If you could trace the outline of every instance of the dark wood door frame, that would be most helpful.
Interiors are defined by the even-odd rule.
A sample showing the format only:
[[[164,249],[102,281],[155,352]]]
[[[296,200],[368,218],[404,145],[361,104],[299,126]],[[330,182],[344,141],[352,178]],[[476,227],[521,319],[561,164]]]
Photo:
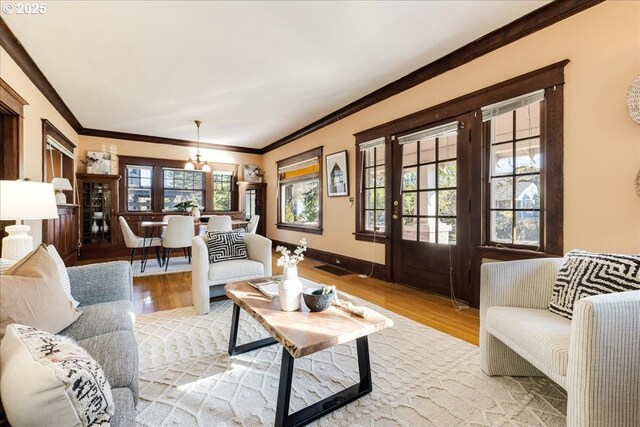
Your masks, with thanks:
[[[23,162],[24,151],[23,140],[23,128],[24,106],[29,104],[0,77],[0,113],[1,127],[2,131],[0,135],[2,142],[2,163],[0,166],[0,179],[19,179],[24,177]]]

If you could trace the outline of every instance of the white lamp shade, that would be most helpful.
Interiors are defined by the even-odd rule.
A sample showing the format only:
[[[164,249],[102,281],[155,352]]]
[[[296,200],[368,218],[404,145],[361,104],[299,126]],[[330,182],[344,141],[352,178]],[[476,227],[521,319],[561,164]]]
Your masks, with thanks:
[[[58,214],[55,196],[54,188],[53,184],[28,181],[12,181],[0,180],[0,220],[25,220],[48,219],[58,218]]]
[[[70,182],[67,178],[55,177],[51,182],[55,190],[62,190],[64,191],[73,190],[72,186]]]

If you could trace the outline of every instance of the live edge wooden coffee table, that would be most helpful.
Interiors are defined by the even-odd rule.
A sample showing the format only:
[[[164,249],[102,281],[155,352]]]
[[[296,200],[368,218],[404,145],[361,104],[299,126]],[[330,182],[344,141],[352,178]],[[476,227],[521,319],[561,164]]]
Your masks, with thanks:
[[[367,318],[362,318],[336,307],[332,307],[324,312],[312,313],[301,300],[301,311],[291,312],[280,311],[279,299],[270,300],[246,282],[236,282],[225,285],[226,294],[234,303],[228,351],[230,356],[240,354],[278,343],[283,345],[281,369],[275,420],[275,426],[303,426],[371,392],[372,384],[367,335],[393,325],[392,320],[371,310]],[[289,408],[294,360],[356,339],[360,382],[299,411],[289,415]],[[241,345],[236,345],[240,308],[244,309],[270,333],[272,337]]]

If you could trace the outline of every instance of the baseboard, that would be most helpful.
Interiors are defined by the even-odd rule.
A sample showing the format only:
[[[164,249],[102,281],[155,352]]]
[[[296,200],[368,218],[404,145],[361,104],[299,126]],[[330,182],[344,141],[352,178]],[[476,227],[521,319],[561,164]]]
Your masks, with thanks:
[[[387,270],[386,266],[378,263],[373,263],[373,274],[372,271],[372,262],[350,257],[312,248],[308,248],[304,257],[328,264],[338,266],[355,273],[360,274],[372,275],[372,277],[382,280],[386,280]],[[274,240],[272,240],[273,248],[277,246],[284,246],[291,250],[295,249],[297,244],[290,243]]]

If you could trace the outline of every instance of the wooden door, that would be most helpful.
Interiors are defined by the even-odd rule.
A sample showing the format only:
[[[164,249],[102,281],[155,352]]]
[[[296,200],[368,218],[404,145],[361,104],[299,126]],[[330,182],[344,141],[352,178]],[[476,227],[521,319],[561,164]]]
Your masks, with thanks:
[[[466,115],[443,123],[436,123],[425,128],[398,135],[392,142],[392,207],[392,274],[395,282],[448,295],[453,287],[458,295],[467,288],[469,258],[469,175],[470,129],[464,125],[471,122]]]

